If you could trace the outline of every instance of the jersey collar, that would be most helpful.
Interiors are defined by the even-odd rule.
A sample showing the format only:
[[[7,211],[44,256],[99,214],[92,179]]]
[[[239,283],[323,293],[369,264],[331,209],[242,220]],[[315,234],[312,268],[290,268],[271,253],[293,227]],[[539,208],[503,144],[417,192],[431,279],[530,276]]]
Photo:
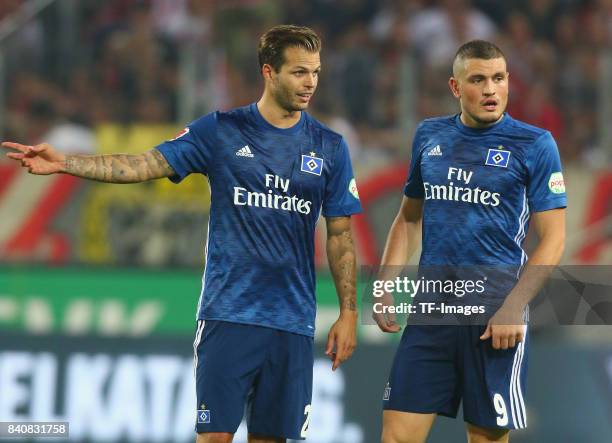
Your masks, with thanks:
[[[507,125],[511,119],[511,117],[505,111],[503,116],[498,122],[491,126],[484,128],[474,128],[466,126],[460,119],[461,113],[456,114],[454,118],[455,124],[460,131],[467,134],[482,134],[494,129],[499,129]]]
[[[249,107],[249,109],[254,118],[256,125],[266,130],[274,132],[278,134],[282,134],[291,135],[297,133],[302,127],[304,123],[306,114],[303,110],[301,113],[300,120],[294,125],[288,128],[280,128],[275,126],[271,124],[261,115],[259,111],[256,103],[252,103]]]

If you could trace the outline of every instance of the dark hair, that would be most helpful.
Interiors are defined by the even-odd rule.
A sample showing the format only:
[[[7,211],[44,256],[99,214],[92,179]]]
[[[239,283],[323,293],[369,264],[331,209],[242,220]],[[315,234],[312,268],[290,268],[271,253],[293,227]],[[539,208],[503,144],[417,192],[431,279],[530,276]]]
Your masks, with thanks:
[[[321,41],[317,34],[310,28],[291,25],[280,25],[272,28],[265,33],[260,39],[258,50],[258,56],[260,67],[266,64],[271,65],[277,73],[285,61],[284,58],[284,50],[289,47],[298,47],[310,52],[317,53],[321,51]]]
[[[455,60],[459,59],[474,59],[474,58],[487,60],[497,58],[505,58],[505,56],[498,46],[490,42],[482,40],[472,40],[462,45],[457,51],[455,56]]]

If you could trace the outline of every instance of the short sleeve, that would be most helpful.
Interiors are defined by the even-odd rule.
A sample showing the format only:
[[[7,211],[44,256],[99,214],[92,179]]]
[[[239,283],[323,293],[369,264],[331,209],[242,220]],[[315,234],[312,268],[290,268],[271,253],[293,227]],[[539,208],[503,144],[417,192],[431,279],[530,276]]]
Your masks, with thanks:
[[[567,203],[564,180],[562,172],[560,157],[556,143],[549,131],[538,138],[538,139],[530,149],[527,160],[527,166],[529,174],[527,186],[527,194],[530,210],[533,212],[539,212],[557,208],[562,208],[566,207]]]
[[[331,168],[331,176],[326,185],[325,194],[322,210],[325,217],[331,217],[348,216],[354,214],[360,213],[362,210],[355,181],[350,157],[348,147],[342,138],[335,154]]]
[[[421,172],[421,156],[419,138],[421,125],[418,126],[414,136],[412,147],[412,154],[407,181],[404,187],[404,195],[411,198],[422,199],[424,198],[424,187]]]
[[[208,174],[211,165],[216,137],[216,133],[217,113],[210,113],[196,120],[184,129],[173,139],[160,144],[156,148],[164,157],[176,174],[170,177],[171,181],[178,183],[191,173],[197,173]]]

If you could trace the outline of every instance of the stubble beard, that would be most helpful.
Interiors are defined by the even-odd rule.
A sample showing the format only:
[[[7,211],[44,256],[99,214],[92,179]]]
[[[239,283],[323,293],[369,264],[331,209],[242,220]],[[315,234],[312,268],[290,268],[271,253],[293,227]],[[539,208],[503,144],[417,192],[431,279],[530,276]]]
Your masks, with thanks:
[[[506,104],[502,110],[499,114],[494,116],[490,116],[489,118],[482,118],[475,114],[468,112],[467,113],[477,124],[485,126],[491,125],[499,121],[505,112],[507,107],[507,102]]]
[[[307,104],[302,107],[296,105],[293,99],[294,95],[290,89],[284,86],[280,83],[276,83],[275,87],[272,94],[275,100],[280,107],[288,113],[290,114],[304,110],[307,108]]]

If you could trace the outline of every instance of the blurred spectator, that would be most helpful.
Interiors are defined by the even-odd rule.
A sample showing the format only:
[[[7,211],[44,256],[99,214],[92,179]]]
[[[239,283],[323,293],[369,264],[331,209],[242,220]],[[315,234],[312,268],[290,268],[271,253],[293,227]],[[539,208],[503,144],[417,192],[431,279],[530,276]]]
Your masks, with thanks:
[[[505,25],[505,34],[502,38],[503,41],[502,46],[508,62],[512,77],[519,79],[518,83],[521,84],[530,81],[534,75],[532,65],[529,56],[531,49],[535,42],[532,30],[527,15],[519,11],[515,11],[508,16]]]
[[[370,121],[373,90],[371,86],[373,82],[375,72],[371,67],[376,64],[376,58],[370,41],[365,23],[355,23],[343,36],[340,51],[342,55],[343,68],[340,76],[342,93],[345,98],[346,114],[353,123],[358,124]]]
[[[381,3],[381,7],[375,15],[370,24],[370,33],[375,40],[381,42],[391,41],[409,43],[408,23],[411,16],[419,11],[422,7],[422,0],[387,0]],[[400,36],[400,40],[396,39]]]
[[[326,28],[327,44],[332,45],[343,39],[344,34],[350,31],[356,23],[366,23],[376,11],[378,7],[377,2],[365,0],[319,0],[314,3],[318,4],[317,12],[320,14],[320,19]]]
[[[503,26],[512,9],[516,7],[516,1],[485,0],[473,0],[473,6],[477,8],[490,18],[499,26]]]
[[[152,0],[152,12],[156,29],[163,35],[177,42],[195,42],[202,43],[209,42],[213,37],[213,19],[215,8],[215,2],[212,0]]]
[[[40,19],[36,18],[23,25],[19,26],[13,33],[9,34],[7,41],[3,43],[3,51],[4,64],[8,71],[9,76],[25,71],[38,71],[43,67],[45,46],[45,41],[44,30]],[[18,20],[28,7],[27,3],[23,0],[2,0],[0,3],[0,35],[10,30],[14,25],[14,20]]]
[[[74,64],[54,59],[48,54],[62,54],[55,47],[58,38],[50,38],[61,25],[61,17],[50,8],[21,29],[4,46],[8,82],[6,132],[23,137],[31,133],[38,138],[53,127],[80,140],[75,124],[87,134],[88,128],[108,121],[156,123],[190,119],[208,111],[241,105],[258,99],[256,85],[261,79],[254,49],[262,32],[277,23],[295,23],[313,27],[323,37],[323,73],[314,105],[321,107],[334,127],[351,133],[359,162],[373,154],[377,158],[407,157],[406,128],[414,127],[414,120],[459,111],[447,88],[450,64],[457,47],[469,39],[480,38],[496,41],[508,57],[511,87],[509,111],[516,117],[551,130],[557,138],[564,157],[579,159],[599,141],[597,121],[600,56],[612,47],[612,0],[543,0],[504,2],[493,0],[286,0],[110,0],[103,2],[74,2],[79,28],[75,33],[81,40],[74,45]],[[19,0],[0,1],[0,20],[20,14],[26,2]]]
[[[146,2],[134,2],[121,21],[116,22],[99,19],[100,27],[94,34],[94,41],[97,45],[96,81],[101,90],[113,97],[116,102],[121,104],[120,108],[121,112],[117,113],[116,118],[123,121],[134,121],[141,106],[140,102],[163,101],[166,109],[163,113],[162,120],[173,120],[176,115],[176,67],[178,62],[176,46],[169,40],[156,31],[150,7]],[[124,2],[111,3],[108,8],[101,11],[100,16],[112,15],[113,7],[119,8]]]
[[[63,121],[59,119],[53,104],[49,101],[43,100],[39,100],[34,102],[31,108],[27,119],[28,123],[28,130],[25,139],[34,144],[43,142],[47,142],[51,144],[59,150],[68,153],[92,154],[96,152],[96,143],[94,133],[87,127],[77,123],[65,120]]]
[[[477,9],[473,8],[468,0],[440,0],[438,6],[427,8],[413,15],[410,20],[409,25],[411,39],[426,65],[443,67],[450,64],[457,49],[462,43],[474,39],[481,39],[488,40],[492,39],[495,33],[495,25],[490,19]]]
[[[411,151],[411,133],[419,119],[459,112],[458,104],[448,90],[452,58],[460,45],[474,38],[492,40],[506,53],[510,75],[510,96],[508,112],[516,118],[552,131],[567,167],[573,162],[596,168],[607,167],[601,124],[602,86],[611,79],[602,77],[602,62],[612,49],[612,0],[382,0],[110,0],[102,1],[71,1],[74,9],[66,15],[65,2],[54,2],[1,44],[5,80],[3,137],[30,143],[48,141],[65,151],[88,153],[95,152],[95,129],[106,123],[159,125],[167,122],[179,126],[212,110],[233,108],[259,99],[261,75],[256,55],[257,40],[264,31],[280,22],[311,26],[323,39],[321,79],[310,112],[346,138],[359,178],[390,164],[406,163]],[[129,203],[106,207],[111,221],[106,241],[116,263],[200,265],[199,244],[192,239],[201,234],[203,198],[188,185],[181,189],[193,194],[196,212]],[[26,0],[1,0],[0,5],[0,34],[28,6]],[[93,252],[99,240],[98,217],[101,201],[84,211],[86,240],[94,237]],[[44,238],[31,255],[44,261],[49,254],[50,242]],[[41,193],[50,186],[41,177],[35,181]],[[88,252],[82,259],[97,261],[101,258]],[[70,221],[68,231],[79,232]]]
[[[530,23],[530,26],[536,39],[549,40],[549,41],[553,38],[555,31],[555,21],[562,11],[562,2],[555,0],[524,0],[521,9],[524,9]]]
[[[584,19],[584,23],[586,31],[586,43],[590,46],[602,49],[612,49],[612,0],[595,0],[592,7],[587,10]]]
[[[525,95],[524,103],[520,112],[513,115],[514,117],[536,126],[544,128],[550,131],[556,140],[562,139],[563,133],[563,122],[561,113],[559,109],[552,100],[551,84],[542,81],[532,83]]]

